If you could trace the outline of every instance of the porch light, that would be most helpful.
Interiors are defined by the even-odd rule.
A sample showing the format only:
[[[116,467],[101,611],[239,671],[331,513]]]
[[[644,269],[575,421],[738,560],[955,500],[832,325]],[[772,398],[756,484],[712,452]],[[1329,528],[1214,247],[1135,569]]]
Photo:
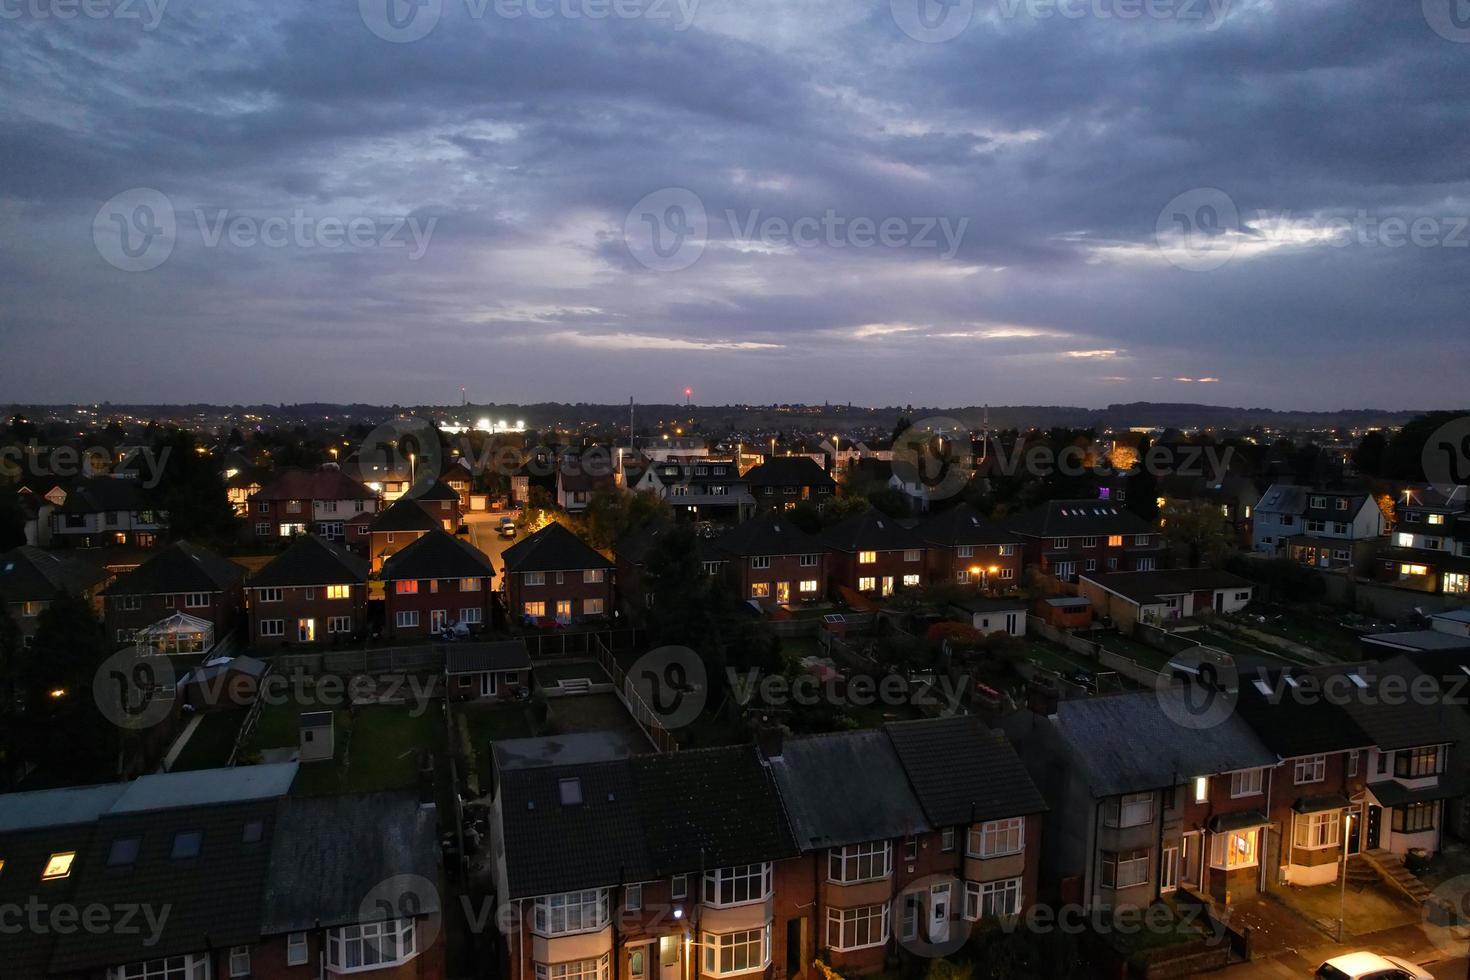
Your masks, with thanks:
[[[57,688],[59,689],[54,689],[49,692],[49,696],[53,699],[61,699],[66,695],[66,691],[63,689]]]

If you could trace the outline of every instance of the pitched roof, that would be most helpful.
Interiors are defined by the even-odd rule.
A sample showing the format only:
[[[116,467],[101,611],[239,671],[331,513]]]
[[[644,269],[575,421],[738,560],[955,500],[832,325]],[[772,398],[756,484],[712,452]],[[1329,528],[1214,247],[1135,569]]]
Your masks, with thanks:
[[[78,480],[68,489],[65,502],[59,509],[62,514],[80,514],[119,511],[134,511],[148,508],[139,482],[133,479],[99,476]]]
[[[587,569],[608,569],[613,567],[612,562],[583,541],[570,529],[556,521],[552,522],[504,551],[502,556],[506,573]]]
[[[434,530],[442,527],[413,498],[401,497],[386,509],[370,520],[369,529],[374,532],[417,532]]]
[[[437,886],[386,899],[402,898],[412,911],[428,914],[440,912],[437,882],[440,862],[436,810],[420,806],[417,792],[379,792],[333,796],[294,796],[282,802],[271,844],[260,932],[268,935],[348,924],[363,920],[363,905],[378,896],[384,884],[401,875],[415,875]]]
[[[771,512],[751,519],[735,526],[713,541],[719,550],[735,556],[804,554],[820,553],[824,548],[822,541],[796,527],[787,515],[779,512]]]
[[[747,471],[744,478],[753,487],[776,486],[823,486],[836,487],[835,481],[810,456],[773,456]]]
[[[810,850],[918,834],[930,829],[929,821],[912,788],[887,733],[870,730],[785,739],[779,755],[769,760],[799,848]],[[862,793],[853,793],[853,773],[863,773]]]
[[[916,529],[918,536],[927,542],[950,547],[1013,543],[1021,541],[1018,535],[990,521],[969,505],[963,503],[947,510],[931,514],[920,522]]]
[[[252,500],[363,500],[376,499],[376,494],[362,483],[333,466],[314,470],[295,468],[283,469],[265,484],[252,496]]]
[[[1470,722],[1460,696],[1449,698],[1435,694],[1427,697],[1421,693],[1427,685],[1430,690],[1437,690],[1445,684],[1442,675],[1417,667],[1412,657],[1401,655],[1382,662],[1358,665],[1351,669],[1367,686],[1349,688],[1344,710],[1351,719],[1380,749],[1389,751],[1443,743],[1470,744]]]
[[[1044,812],[1046,804],[1009,740],[1000,732],[989,730],[971,715],[889,723],[883,726],[932,825],[943,826]]]
[[[90,562],[66,553],[45,551],[31,546],[21,546],[0,555],[0,600],[11,602],[41,601],[55,598],[63,594],[84,594],[111,577],[107,571]]]
[[[316,535],[301,535],[296,537],[288,548],[249,579],[251,588],[270,587],[316,586],[366,583],[370,568],[367,562],[338,545]]]
[[[449,486],[441,479],[437,479],[417,492],[410,490],[406,496],[414,500],[458,500],[459,496],[455,490]],[[468,473],[463,474],[468,478]]]
[[[481,643],[456,643],[445,647],[446,669],[448,675],[489,671],[507,671],[530,669],[530,659],[524,640],[514,639],[501,641]]]
[[[668,519],[654,519],[630,530],[613,545],[614,556],[619,560],[636,565],[642,564],[662,536],[679,525]],[[729,557],[719,549],[714,539],[696,533],[694,538],[695,548],[701,560],[708,562],[725,561]]]
[[[1052,500],[1009,519],[1006,524],[1013,532],[1033,537],[1097,536],[1115,534],[1147,534],[1158,533],[1156,527],[1120,505],[1109,501],[1108,500]]]
[[[239,583],[244,578],[244,568],[212,552],[185,541],[179,541],[154,554],[135,569],[119,577],[103,593],[109,596],[146,595],[178,593],[224,591]]]
[[[925,542],[915,533],[880,511],[869,509],[839,522],[820,532],[819,539],[828,547],[842,552],[922,550]]]
[[[1284,759],[1364,748],[1372,745],[1372,738],[1363,732],[1335,699],[1316,695],[1309,697],[1296,696],[1305,683],[1318,692],[1330,678],[1345,674],[1345,667],[1334,665],[1329,667],[1276,669],[1262,667],[1243,672],[1239,678],[1236,710],[1267,747]]]
[[[381,576],[384,581],[411,579],[493,577],[494,569],[488,558],[474,547],[437,527],[384,560]]]
[[[1081,577],[1138,605],[1156,604],[1163,601],[1164,597],[1181,595],[1197,591],[1231,589],[1250,589],[1255,586],[1250,580],[1223,570],[1203,568],[1104,573],[1086,572]]]

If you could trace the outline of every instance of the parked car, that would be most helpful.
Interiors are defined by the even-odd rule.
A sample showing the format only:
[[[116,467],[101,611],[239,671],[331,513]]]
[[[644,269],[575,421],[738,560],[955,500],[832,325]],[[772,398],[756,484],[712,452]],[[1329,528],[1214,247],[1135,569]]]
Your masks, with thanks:
[[[1314,976],[1320,980],[1434,980],[1432,974],[1408,960],[1366,951],[1359,951],[1328,959],[1315,972]]]
[[[506,538],[514,538],[517,533],[517,528],[514,519],[508,516],[504,516],[500,518],[497,531],[499,535]]]

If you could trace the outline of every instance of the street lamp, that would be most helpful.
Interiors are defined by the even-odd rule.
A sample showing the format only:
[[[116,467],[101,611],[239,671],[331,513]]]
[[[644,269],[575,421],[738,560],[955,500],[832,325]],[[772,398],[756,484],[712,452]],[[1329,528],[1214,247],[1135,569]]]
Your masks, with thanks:
[[[1348,844],[1351,835],[1353,822],[1357,815],[1347,810],[1343,810],[1342,833],[1340,843],[1341,858],[1340,881],[1340,903],[1337,934],[1337,942],[1342,943],[1345,930],[1345,902],[1347,870]]]

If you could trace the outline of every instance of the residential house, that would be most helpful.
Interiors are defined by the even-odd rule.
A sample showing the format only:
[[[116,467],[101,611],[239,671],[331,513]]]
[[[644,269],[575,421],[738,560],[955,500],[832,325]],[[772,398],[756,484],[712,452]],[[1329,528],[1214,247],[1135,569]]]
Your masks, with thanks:
[[[114,544],[152,547],[167,524],[166,515],[153,509],[138,480],[107,476],[83,477],[66,488],[64,502],[50,510],[50,540],[54,546],[93,548]]]
[[[1378,549],[1375,578],[1401,587],[1434,594],[1470,596],[1470,512],[1467,508],[1467,489],[1459,487],[1451,497],[1433,487],[1412,487],[1405,490],[1395,505],[1395,526],[1388,543]]]
[[[450,534],[436,528],[384,560],[380,574],[384,587],[384,634],[396,640],[422,639],[441,634],[452,626],[463,625],[474,631],[482,630],[492,619],[492,589],[494,570],[488,558],[474,547]]]
[[[764,609],[789,605],[798,600],[814,600],[821,597],[827,576],[826,548],[822,540],[801,530],[779,511],[771,511],[736,526],[714,540],[715,547],[726,556],[725,574],[736,590],[738,597]]]
[[[1006,526],[1024,540],[1025,565],[1062,583],[1075,583],[1082,572],[1149,571],[1159,567],[1164,551],[1162,537],[1157,527],[1117,503],[1099,500],[1054,500],[1011,518]]]
[[[296,537],[288,548],[248,579],[248,599],[252,638],[257,644],[268,645],[337,643],[362,636],[367,620],[369,564],[342,546],[317,535],[303,535]]]
[[[311,532],[336,541],[344,540],[344,523],[355,515],[377,512],[378,496],[373,490],[333,466],[315,470],[289,468],[278,473],[249,499],[249,523],[256,539],[263,542]]]
[[[441,529],[440,522],[415,500],[407,497],[401,497],[379,513],[364,513],[348,520],[345,524],[345,536],[349,544],[366,554],[375,571],[381,569],[384,560],[430,532]],[[451,533],[455,528],[445,528]]]
[[[687,514],[691,519],[735,523],[747,519],[755,511],[755,500],[750,491],[748,481],[740,475],[737,465],[733,460],[702,457],[684,459],[672,458],[647,466],[636,483],[631,485],[634,490],[654,493],[669,504],[675,511]]]
[[[470,461],[463,456],[455,455],[446,460],[439,481],[454,491],[458,499],[461,513],[468,513],[472,508],[472,496],[474,473]]]
[[[556,504],[567,513],[578,513],[586,509],[594,493],[616,490],[616,480],[610,459],[604,454],[589,452],[584,455],[567,455],[560,459],[556,472]]]
[[[29,646],[34,638],[40,616],[51,603],[64,595],[75,595],[87,600],[100,615],[102,608],[98,594],[113,578],[112,574],[95,564],[67,552],[49,552],[25,544],[0,555],[0,601],[19,629],[23,645]]]
[[[871,595],[890,596],[900,589],[922,588],[928,581],[925,543],[916,533],[880,511],[869,509],[822,530],[818,536],[826,551],[826,571],[832,588],[843,588]]]
[[[1309,566],[1326,569],[1355,569],[1365,562],[1382,543],[1386,527],[1384,514],[1372,494],[1362,491],[1330,491],[1289,484],[1275,483],[1263,494],[1256,509],[1252,532],[1252,550],[1257,553],[1278,555]]]
[[[1199,568],[1107,573],[1081,573],[1078,580],[1079,595],[1087,598],[1100,615],[1111,618],[1120,630],[1130,633],[1135,622],[1142,622],[1154,625],[1201,615],[1234,613],[1244,609],[1252,599],[1254,586],[1250,580],[1223,570]]]
[[[1023,540],[1020,536],[989,521],[968,504],[962,503],[946,510],[932,513],[919,522],[915,534],[925,542],[929,577],[933,583],[949,582],[964,585],[974,585],[986,591],[1014,588],[1020,584],[1023,556]]]
[[[643,577],[647,557],[659,541],[677,525],[670,521],[651,521],[630,531],[617,541],[613,548],[616,574],[615,581],[619,606],[626,614],[635,614],[652,607],[653,597]],[[714,539],[703,534],[695,534],[694,544],[703,573],[710,576],[723,576],[729,556],[716,545]]]
[[[442,980],[445,974],[440,910],[436,810],[421,806],[416,794],[386,793],[290,797],[299,765],[286,763],[150,775],[125,783],[7,794],[0,798],[0,847],[6,858],[0,900],[22,904],[40,895],[47,906],[128,911],[128,927],[109,928],[20,930],[3,938],[7,974],[18,978],[61,977],[91,980],[205,980],[216,977],[292,980],[347,973],[369,980]],[[377,896],[399,911],[400,918],[380,920],[365,911]],[[406,897],[392,892],[393,881],[428,882]],[[378,883],[387,883],[380,897],[371,893]]]
[[[506,611],[513,621],[535,624],[546,622],[564,625],[604,620],[613,613],[613,563],[583,541],[566,526],[554,521],[503,551]]]
[[[237,517],[248,518],[250,513],[250,499],[261,490],[270,477],[270,469],[263,467],[241,464],[237,467],[227,465],[224,474],[227,497]]]
[[[119,576],[103,590],[104,620],[109,635],[119,644],[133,643],[138,632],[179,615],[188,617],[195,632],[206,634],[203,649],[188,652],[203,652],[230,632],[244,617],[243,567],[204,548],[180,540],[155,553],[135,569]]]
[[[786,510],[794,508],[801,501],[811,501],[818,506],[825,504],[835,494],[836,482],[811,456],[772,456],[745,472],[745,478],[758,510]]]
[[[524,640],[514,639],[482,643],[458,643],[446,648],[445,678],[447,695],[454,700],[471,700],[508,699],[523,690],[529,690],[532,680],[529,656]]]
[[[1261,495],[1253,480],[1243,476],[1229,475],[1218,481],[1201,476],[1192,477],[1173,475],[1159,480],[1157,503],[1164,512],[1171,506],[1197,502],[1206,504],[1218,514],[1222,525],[1228,529],[1232,539],[1242,547],[1250,547],[1252,520]]]
[[[404,497],[413,501],[444,530],[454,533],[462,522],[462,512],[459,494],[448,484],[442,480],[437,480],[417,492],[411,491]]]

